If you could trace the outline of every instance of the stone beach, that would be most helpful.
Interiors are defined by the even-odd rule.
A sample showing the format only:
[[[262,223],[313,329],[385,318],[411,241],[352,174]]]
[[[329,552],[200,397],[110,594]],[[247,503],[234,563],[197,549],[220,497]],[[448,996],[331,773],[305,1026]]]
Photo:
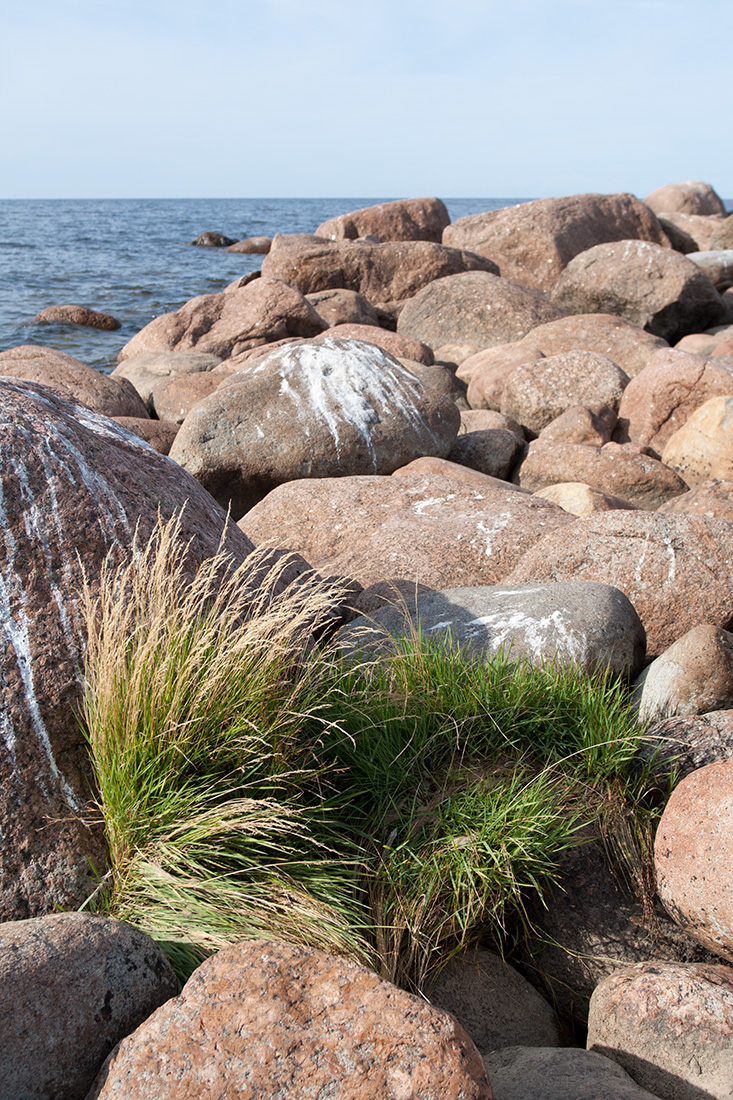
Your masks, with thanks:
[[[200,1096],[363,1100],[555,1100],[730,1100],[733,1092],[733,302],[733,219],[710,184],[693,181],[660,187],[647,197],[588,194],[529,202],[451,221],[437,198],[398,200],[331,218],[307,233],[233,239],[208,229],[190,244],[263,258],[260,270],[152,320],[125,344],[109,377],[51,346],[25,345],[0,351],[0,663],[0,1100],[186,1100]],[[381,655],[417,623],[431,636],[450,636],[484,658],[504,647],[538,665],[554,659],[588,671],[605,669],[625,681],[659,751],[656,767],[677,768],[678,783],[661,818],[654,851],[658,896],[650,907],[612,876],[595,841],[568,855],[547,908],[527,902],[530,919],[545,938],[535,956],[499,957],[482,946],[450,961],[427,1001],[340,957],[266,940],[237,944],[210,957],[175,997],[175,978],[159,945],[129,925],[80,912],[108,863],[102,828],[90,818],[87,748],[77,720],[85,639],[79,592],[108,556],[121,565],[135,558],[135,542],[183,507],[182,531],[192,567],[224,545],[235,567],[257,548],[295,554],[321,575],[346,582],[354,598],[339,624],[341,649]],[[115,317],[65,304],[34,320],[115,329]]]

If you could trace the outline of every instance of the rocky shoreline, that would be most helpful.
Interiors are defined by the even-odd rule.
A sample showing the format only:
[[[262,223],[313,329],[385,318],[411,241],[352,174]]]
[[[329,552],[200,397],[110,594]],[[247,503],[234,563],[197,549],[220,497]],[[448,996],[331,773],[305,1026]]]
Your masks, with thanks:
[[[733,727],[733,220],[710,185],[691,182],[662,187],[642,201],[627,193],[545,199],[450,222],[439,199],[403,200],[342,215],[308,233],[238,242],[208,232],[192,243],[263,255],[262,270],[154,320],[125,345],[109,378],[57,350],[28,345],[0,352],[2,732],[0,822],[0,1092],[1,1100],[221,1096],[431,1098],[627,1097],[695,1100],[730,1096],[733,1067],[733,906],[731,879]],[[663,775],[676,781],[648,861],[659,895],[636,893],[614,876],[599,838],[568,856],[549,908],[526,901],[539,938],[530,951],[506,949],[514,967],[482,947],[449,963],[427,1003],[347,960],[292,945],[256,941],[227,948],[204,963],[177,998],[169,961],[153,941],[128,925],[79,911],[108,869],[104,830],[91,812],[87,750],[77,716],[85,633],[79,597],[107,559],[126,565],[158,523],[180,510],[192,567],[224,545],[234,567],[259,547],[283,552],[350,587],[349,609],[339,609],[342,645],[385,647],[416,623],[431,636],[450,634],[483,658],[507,646],[533,663],[556,659],[590,672],[606,668],[628,683]],[[114,318],[66,305],[50,312],[54,321],[113,327]]]

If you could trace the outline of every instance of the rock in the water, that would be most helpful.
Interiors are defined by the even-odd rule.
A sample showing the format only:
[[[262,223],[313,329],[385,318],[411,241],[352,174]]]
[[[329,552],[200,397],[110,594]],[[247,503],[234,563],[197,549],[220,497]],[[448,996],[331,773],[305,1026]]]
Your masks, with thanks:
[[[80,913],[69,913],[0,924],[0,1096],[25,1100],[77,1100],[85,1095],[110,1051],[156,1009],[176,993],[177,983],[170,965],[161,948],[145,934],[122,922]]]
[[[86,1100],[149,1100],[183,1100],[204,1096],[276,1097],[287,1100],[327,1096],[333,1100],[491,1100],[492,1094],[483,1063],[473,1043],[452,1016],[404,992],[355,963],[306,948],[262,941],[235,945],[210,958],[195,972],[180,995],[161,1008],[114,1050]]]
[[[70,396],[90,407],[94,411],[110,417],[122,416],[147,417],[147,409],[135,390],[124,380],[113,379],[86,365],[71,356],[53,349],[35,345],[24,345],[0,352],[0,377],[15,377],[49,386],[60,394]]]
[[[113,316],[103,312],[99,312],[77,304],[65,304],[46,308],[34,317],[30,323],[71,324],[94,328],[105,331],[117,331],[121,326],[121,322]]]
[[[625,1069],[639,1085],[665,1100],[730,1100],[733,1073],[733,969],[725,966],[692,965],[650,962],[639,964],[605,979],[594,992],[589,1011],[588,1048],[611,1059]]]
[[[231,243],[227,247],[227,251],[234,253],[247,254],[265,254],[269,253],[272,242],[272,238],[260,236],[247,238]]]
[[[710,184],[702,181],[687,181],[679,183],[664,185],[651,192],[643,202],[657,213],[674,212],[703,215],[726,215],[726,210],[723,202]]]
[[[647,241],[627,240],[617,243],[596,245],[571,260],[552,291],[552,301],[567,313],[615,313],[672,343],[689,333],[700,331],[723,321],[727,311],[717,291],[705,273],[685,256]]]
[[[460,219],[444,231],[443,240],[445,244],[470,250],[493,259],[499,266],[503,276],[528,286],[546,290],[552,287],[567,264],[579,253],[601,243],[632,239],[646,240],[667,248],[669,243],[657,219],[644,204],[631,194],[582,194],[567,197],[542,199]]]
[[[506,380],[501,402],[501,412],[512,417],[527,431],[535,435],[568,408],[593,402],[605,404],[616,411],[630,379],[613,361],[597,353],[579,350],[563,353],[538,360],[532,363],[519,364]]]
[[[646,722],[677,715],[697,715],[713,710],[733,707],[733,635],[721,628],[706,624],[702,624],[689,631],[675,642],[645,669],[634,684],[634,692],[641,722]]]
[[[733,480],[733,395],[712,397],[697,408],[687,419],[683,425],[668,438],[662,453],[663,462],[678,473],[691,488],[711,479]]]
[[[335,240],[346,240],[373,235],[379,242],[423,240],[441,243],[443,231],[451,222],[443,201],[433,197],[392,201],[364,208],[332,218],[321,224],[315,231],[316,235]]]
[[[615,1062],[597,1053],[574,1048],[546,1048],[517,1046],[494,1052],[485,1058],[496,1100],[563,1100],[661,1100],[641,1087]]]
[[[660,348],[668,346],[667,341],[614,314],[598,313],[574,314],[543,324],[532,330],[520,343],[539,349],[546,356],[552,356],[575,350],[591,351],[609,358],[631,378],[640,372],[647,364],[651,355]]]
[[[190,244],[194,246],[203,247],[213,247],[222,248],[229,247],[237,243],[234,239],[215,231],[206,231],[195,238]]]
[[[301,478],[330,477],[365,473],[386,474],[422,454],[446,457],[459,429],[460,415],[453,401],[423,384],[382,349],[358,341],[327,338],[320,341],[286,346],[252,362],[195,407],[183,423],[170,455],[197,478],[212,495],[238,518],[279,484]]]

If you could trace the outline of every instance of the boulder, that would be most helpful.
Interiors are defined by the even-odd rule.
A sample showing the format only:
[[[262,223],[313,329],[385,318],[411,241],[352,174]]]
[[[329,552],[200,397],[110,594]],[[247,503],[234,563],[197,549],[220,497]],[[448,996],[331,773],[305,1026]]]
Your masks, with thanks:
[[[658,215],[659,221],[673,249],[685,255],[698,250],[698,244],[689,233],[669,219],[669,217],[662,215]]]
[[[626,240],[618,243],[598,245],[575,257],[568,265],[556,284],[551,296],[554,303],[567,313],[615,313],[672,343],[689,333],[699,331],[720,322],[725,315],[725,308],[716,289],[702,270],[682,254],[646,241]]]
[[[71,324],[89,327],[104,331],[117,331],[121,326],[121,322],[116,318],[104,312],[99,312],[77,304],[67,304],[49,307],[41,311],[31,320],[30,324]]]
[[[691,936],[717,954],[733,962],[733,882],[729,873],[733,851],[733,758],[705,766],[685,777],[672,792],[659,824],[655,840],[655,865],[659,897],[674,920]]]
[[[529,547],[549,531],[576,523],[557,506],[491,483],[468,486],[465,481],[437,475],[412,474],[395,477],[356,477],[292,482],[275,489],[240,521],[240,527],[255,544],[273,544],[299,552],[314,566],[328,573],[350,577],[366,587],[379,581],[395,579],[426,584],[433,588],[495,584],[503,578]]]
[[[507,378],[501,401],[501,412],[517,420],[528,433],[535,435],[569,408],[594,402],[604,404],[617,411],[624,390],[629,382],[628,376],[608,358],[597,353],[578,350],[559,354],[528,363],[518,365]]]
[[[400,363],[408,370],[421,380],[426,387],[435,389],[449,398],[455,403],[461,413],[469,411],[466,396],[466,387],[447,366],[436,363],[429,365],[405,358],[398,357]]]
[[[214,231],[206,231],[199,235],[192,241],[187,243],[194,246],[205,247],[227,248],[238,243],[232,238],[228,237],[221,233]]]
[[[362,295],[355,291],[341,288],[336,288],[306,295],[307,300],[311,303],[329,327],[345,324],[367,325],[381,327],[379,315],[374,306]]]
[[[163,351],[191,351],[206,352],[225,358],[241,351],[290,336],[313,337],[327,326],[299,291],[276,279],[262,277],[241,288],[223,293],[205,295],[189,300],[178,311],[158,316],[133,337],[118,354],[120,363],[137,355]]]
[[[86,633],[78,604],[85,576],[93,590],[103,561],[110,555],[113,563],[128,563],[136,530],[141,541],[147,540],[161,515],[164,520],[185,506],[180,533],[196,559],[213,555],[224,532],[224,546],[238,563],[253,546],[191,477],[130,432],[78,402],[32,382],[0,378],[0,515],[4,535],[0,548],[2,607],[0,630],[0,920],[15,920],[81,904],[92,892],[105,869],[105,850],[97,814],[87,812],[89,764],[85,739],[77,717],[81,696],[80,667]]]
[[[469,1035],[484,1059],[494,1051],[518,1044],[533,1047],[562,1046],[564,1038],[560,1024],[553,1010],[528,981],[499,955],[485,948],[476,947],[450,960],[440,974],[430,993],[430,1003],[452,1014]]]
[[[272,238],[264,236],[246,238],[227,245],[227,251],[234,253],[249,254],[265,254],[269,253],[272,243]]]
[[[704,271],[718,291],[723,291],[733,286],[733,249],[722,249],[720,250],[696,251],[687,254],[688,258]]]
[[[106,416],[147,417],[147,409],[134,388],[126,381],[109,377],[64,353],[38,345],[24,345],[0,352],[0,377],[15,377],[49,386],[60,394],[71,396],[95,411]]]
[[[456,369],[456,375],[470,386],[476,380],[473,391],[472,408],[499,408],[505,382],[509,375],[516,366],[537,361],[543,357],[543,353],[534,347],[519,341],[486,348],[467,357]]]
[[[379,347],[357,341],[327,338],[316,342],[286,346],[250,363],[192,409],[184,422],[171,449],[171,457],[193,475],[237,519],[276,486],[295,479],[367,474],[385,474],[424,454],[447,457],[458,430],[460,415],[452,400],[427,387]]]
[[[508,479],[514,467],[526,450],[524,439],[509,430],[504,428],[478,430],[461,434],[456,439],[447,457],[449,461],[466,466],[499,479]]]
[[[679,512],[709,518],[716,518],[733,521],[733,481],[721,479],[708,479],[689,491],[673,499],[660,507],[659,512]]]
[[[222,374],[213,374],[210,370],[191,374],[177,375],[162,379],[153,386],[149,399],[149,405],[156,418],[180,425],[189,413],[197,404],[216,390],[223,380]]]
[[[723,219],[711,219],[712,224],[710,234],[706,245],[700,245],[700,250],[729,250],[733,248],[733,214],[729,214]]]
[[[733,395],[733,368],[722,362],[674,349],[663,349],[652,355],[646,368],[630,381],[621,399],[614,439],[620,443],[632,442],[650,447],[661,454],[671,436],[687,422],[692,413],[712,397]]]
[[[479,487],[514,490],[525,495],[527,491],[507,481],[488,475],[470,467],[448,460],[430,457],[424,457],[416,459],[393,472],[392,477],[409,476],[420,474],[428,476],[437,475],[451,479],[465,482]]]
[[[538,289],[549,290],[573,257],[598,244],[633,239],[649,241],[669,249],[669,242],[657,219],[646,206],[631,194],[582,194],[567,197],[542,199],[460,219],[444,230],[443,243],[489,257],[497,263],[504,277]]]
[[[686,239],[693,241],[694,247],[689,251],[703,251],[715,248],[728,248],[733,242],[730,235],[733,222],[719,215],[709,215],[689,214],[673,211],[666,211],[659,219],[666,231],[670,223],[676,232],[683,234]],[[679,250],[687,252],[687,248]]]
[[[498,275],[498,267],[489,260],[471,253],[426,241],[372,243],[341,241],[294,248],[273,248],[262,264],[263,276],[284,281],[305,294],[336,288],[350,289],[358,292],[374,303],[401,302],[412,297],[436,279],[473,271],[490,272]]]
[[[470,344],[460,344],[450,343],[441,346],[434,351],[436,362],[444,363],[454,369],[458,368],[463,362],[471,356],[477,353],[479,349]]]
[[[149,444],[154,450],[163,455],[168,455],[178,430],[178,425],[167,420],[152,419],[148,417],[114,417],[115,422]]]
[[[553,356],[575,350],[591,351],[609,358],[631,378],[644,368],[655,351],[668,345],[666,340],[617,315],[608,313],[582,313],[565,317],[542,324],[529,332],[520,343],[518,350],[524,345],[540,350],[544,356]]]
[[[539,666],[551,661],[576,666],[589,673],[602,668],[625,678],[633,677],[643,664],[645,653],[645,633],[638,616],[628,599],[618,590],[607,585],[577,582],[516,586],[479,586],[431,591],[414,597],[403,605],[384,608],[367,620],[358,618],[340,630],[338,638],[341,651],[375,654],[393,651],[393,639],[418,630],[425,637],[446,637],[484,661],[501,650]]]
[[[532,493],[559,482],[582,482],[601,492],[620,497],[641,509],[655,510],[667,501],[685,492],[687,485],[674,471],[655,458],[631,444],[607,443],[600,447],[565,442],[545,438],[535,440],[530,444],[526,455],[513,474],[513,480]]]
[[[160,380],[169,379],[210,372],[223,361],[220,357],[209,353],[197,352],[169,351],[166,350],[131,356],[116,366],[110,376],[115,379],[125,379],[132,385],[144,402],[148,404],[153,389]]]
[[[724,344],[729,345],[733,338],[733,324],[715,326],[706,332],[691,334],[681,339],[675,346],[677,350],[708,357],[716,355],[719,346]]]
[[[5,1098],[77,1100],[87,1093],[106,1057],[121,1039],[138,1027],[153,1011],[177,993],[177,983],[168,960],[159,946],[145,934],[123,922],[81,913],[63,914],[0,924],[0,1094]]]
[[[406,303],[398,319],[397,332],[422,341],[433,349],[450,342],[469,344],[484,348],[519,340],[539,324],[561,316],[561,311],[549,302],[540,291],[529,289],[485,271],[471,271],[435,280]]]
[[[723,966],[664,964],[655,961],[636,965],[605,979],[594,992],[589,1011],[588,1049],[610,1058],[628,1072],[639,1085],[665,1100],[699,1100],[702,1096],[717,1100],[729,1100],[733,1074],[733,969]]]
[[[576,516],[584,516],[616,509],[634,510],[635,506],[625,499],[600,492],[581,482],[564,482],[554,484],[537,491],[534,495],[556,504],[564,510]]]
[[[706,765],[733,758],[733,710],[718,710],[690,717],[676,716],[653,722],[648,729],[638,755],[663,797],[667,797],[672,784]]]
[[[648,195],[644,201],[655,213],[672,212],[705,215],[726,215],[725,205],[711,185],[702,181],[685,181],[685,182],[665,185],[656,189]]]
[[[575,520],[570,540],[564,531],[551,532],[527,551],[515,567],[503,579],[508,584],[523,584],[554,580],[592,580],[612,585],[625,593],[637,611],[646,630],[648,657],[655,657],[668,648],[671,643],[702,621],[725,627],[733,617],[733,553],[728,522],[675,514],[614,510]]]
[[[443,202],[436,198],[419,198],[388,202],[361,209],[329,219],[316,229],[316,235],[334,240],[347,240],[373,235],[379,242],[421,240],[441,243],[443,231],[450,223],[450,218]]]
[[[461,421],[458,436],[470,432],[489,429],[506,429],[517,435],[520,439],[524,440],[524,436],[520,425],[514,420],[494,410],[486,409],[461,409]]]
[[[662,461],[681,476],[689,486],[693,488],[710,479],[733,479],[733,396],[720,396],[711,398],[697,408],[679,429],[669,436],[662,452]]]
[[[156,1100],[176,1100],[204,1096],[278,1097],[283,1100],[330,1096],[335,1100],[408,1100],[491,1100],[492,1094],[483,1063],[473,1043],[452,1016],[400,990],[372,972],[347,960],[302,947],[262,941],[236,944],[207,960],[193,975],[180,995],[163,1006],[117,1047],[101,1071],[86,1100],[103,1100],[124,1096],[126,1100],[147,1100],[153,1087]]]
[[[644,670],[633,685],[635,702],[642,722],[657,721],[661,718],[702,714],[708,711],[733,707],[733,635],[719,627],[703,623],[693,628],[677,640]]]
[[[351,339],[374,344],[397,358],[407,359],[430,366],[435,362],[432,350],[426,345],[409,337],[376,326],[348,323],[335,325],[316,339]]]
[[[617,418],[615,410],[606,404],[572,405],[539,431],[538,439],[580,444],[590,446],[601,447],[610,442]]]
[[[595,1052],[572,1048],[548,1048],[517,1046],[493,1052],[485,1058],[496,1100],[535,1100],[538,1096],[545,1100],[660,1100],[639,1086],[616,1062]]]

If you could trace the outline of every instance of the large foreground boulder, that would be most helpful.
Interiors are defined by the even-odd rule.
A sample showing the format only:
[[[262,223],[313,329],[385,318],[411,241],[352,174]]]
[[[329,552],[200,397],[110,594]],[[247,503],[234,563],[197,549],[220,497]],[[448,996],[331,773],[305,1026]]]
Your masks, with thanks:
[[[402,991],[356,963],[301,947],[262,941],[229,947],[205,962],[187,983],[181,995],[162,1007],[115,1049],[86,1100],[189,1100],[203,1096],[277,1097],[286,1100],[321,1097],[341,1100],[491,1100],[492,1094],[484,1065],[473,1043],[452,1016]]]
[[[0,634],[0,919],[13,920],[80,905],[96,886],[95,870],[104,873],[105,850],[94,813],[87,814],[89,762],[77,715],[81,696],[80,669],[85,633],[78,603],[85,575],[92,587],[107,554],[120,563],[129,562],[135,533],[145,541],[161,516],[165,519],[185,506],[180,532],[197,560],[214,554],[224,531],[224,545],[236,561],[242,561],[252,547],[193,478],[120,426],[79,403],[34,383],[0,379],[0,572],[2,576]]]
[[[325,338],[316,342],[287,345],[255,360],[193,408],[184,421],[170,452],[172,458],[190,472],[225,507],[230,506],[237,519],[279,484],[297,479],[367,474],[387,474],[422,454],[446,458],[460,426],[460,412],[451,400],[423,383],[381,348],[358,341]]]
[[[335,240],[345,240],[368,236],[376,237],[379,242],[392,241],[424,240],[441,243],[443,230],[450,224],[450,218],[444,203],[438,198],[419,198],[393,201],[364,208],[329,219],[316,229],[315,235]]]
[[[147,417],[148,413],[143,401],[128,381],[109,377],[69,355],[51,348],[35,345],[23,345],[0,352],[0,376],[21,378],[48,386],[60,393],[72,397],[105,416]]]

